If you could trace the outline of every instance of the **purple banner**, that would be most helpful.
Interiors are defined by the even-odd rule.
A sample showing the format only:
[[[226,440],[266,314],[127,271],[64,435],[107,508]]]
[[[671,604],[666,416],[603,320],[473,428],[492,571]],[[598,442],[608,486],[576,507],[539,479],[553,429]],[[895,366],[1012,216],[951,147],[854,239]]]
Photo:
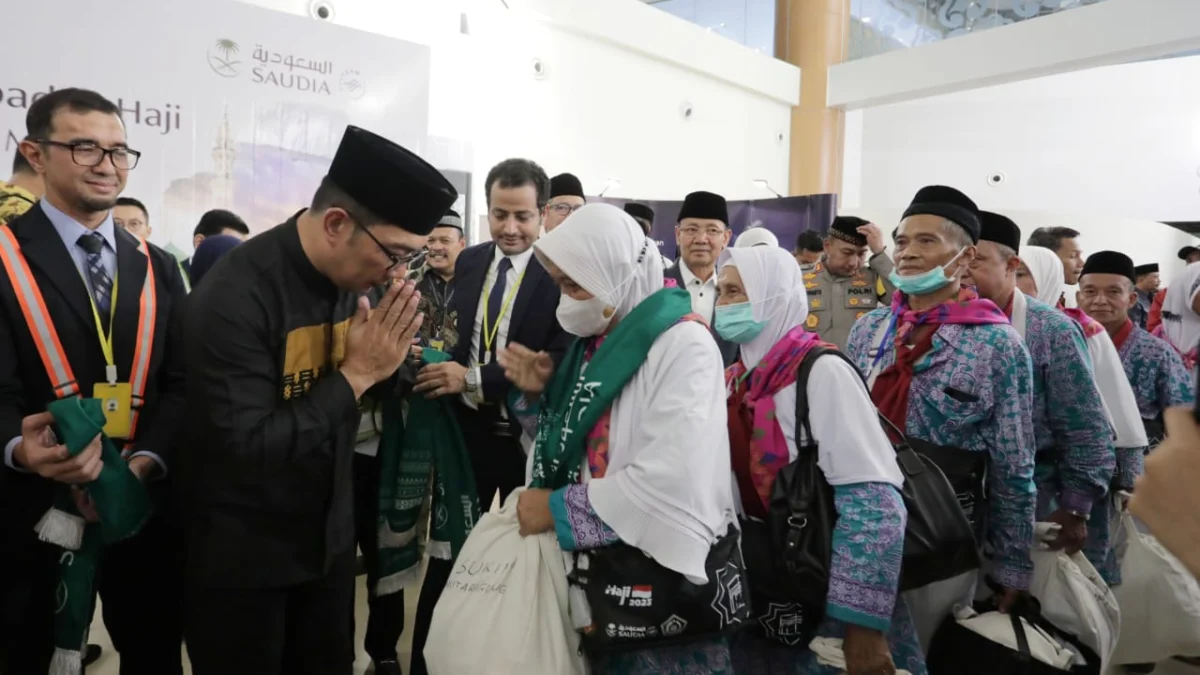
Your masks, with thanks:
[[[811,229],[825,234],[836,214],[836,195],[829,194],[746,201],[728,201],[729,224],[734,233],[730,246],[736,242],[736,236],[750,227],[762,227],[774,233],[784,249],[792,251],[799,233]],[[675,259],[677,247],[675,229],[683,201],[650,201],[646,200],[591,197],[588,202],[610,203],[620,208],[630,201],[647,205],[655,212],[655,218],[651,235],[658,243],[662,254],[671,259]]]

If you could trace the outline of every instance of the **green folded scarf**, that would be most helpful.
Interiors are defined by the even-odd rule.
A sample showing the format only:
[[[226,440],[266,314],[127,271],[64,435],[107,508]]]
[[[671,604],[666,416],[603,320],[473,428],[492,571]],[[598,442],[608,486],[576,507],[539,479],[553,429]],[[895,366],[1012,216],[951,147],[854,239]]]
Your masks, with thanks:
[[[49,675],[76,675],[82,672],[82,656],[95,605],[95,573],[100,564],[104,546],[133,536],[139,531],[152,511],[151,501],[143,484],[131,471],[114,443],[101,434],[103,467],[97,479],[86,486],[100,518],[98,523],[87,524],[75,507],[69,486],[59,486],[54,504],[36,526],[40,539],[64,548],[58,560],[59,574],[55,620],[55,650]],[[72,457],[81,453],[102,430],[105,422],[101,401],[94,399],[69,398],[50,403],[47,408],[55,420],[55,433]]]
[[[379,580],[373,590],[376,595],[391,594],[416,581],[420,574],[421,548],[419,538],[421,506],[429,488],[431,471],[436,476],[434,481],[430,554],[436,557],[454,559],[480,514],[475,484],[467,449],[457,422],[452,395],[430,401],[423,394],[413,393],[403,399],[388,399],[382,405],[382,430],[378,454],[381,466],[378,522]],[[425,364],[449,361],[449,354],[426,347],[421,358]],[[407,406],[407,425],[402,413]]]

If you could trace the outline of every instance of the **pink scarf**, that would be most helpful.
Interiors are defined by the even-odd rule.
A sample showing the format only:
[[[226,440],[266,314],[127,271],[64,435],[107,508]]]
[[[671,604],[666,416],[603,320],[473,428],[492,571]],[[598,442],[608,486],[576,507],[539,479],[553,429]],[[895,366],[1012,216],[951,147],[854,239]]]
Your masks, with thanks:
[[[1061,308],[1061,311],[1081,325],[1084,331],[1086,338],[1091,338],[1105,330],[1102,325],[1078,308]]]
[[[795,326],[773,346],[749,375],[749,385],[742,400],[742,406],[752,414],[753,428],[750,439],[750,466],[753,485],[764,505],[768,504],[776,473],[789,463],[789,451],[785,437],[777,420],[773,395],[795,383],[799,365],[811,349],[818,346],[836,349],[835,345],[822,342],[816,334],[806,332],[802,326]],[[743,363],[738,361],[725,370],[727,389],[732,392],[737,389],[740,380],[747,371]]]
[[[974,288],[965,286],[960,288],[957,299],[945,302],[929,309],[916,311],[909,308],[906,296],[898,291],[894,293],[891,307],[892,315],[897,316],[896,345],[904,344],[913,330],[922,324],[962,324],[971,325],[994,324],[1008,324],[1011,320],[999,307],[989,300],[980,298]]]

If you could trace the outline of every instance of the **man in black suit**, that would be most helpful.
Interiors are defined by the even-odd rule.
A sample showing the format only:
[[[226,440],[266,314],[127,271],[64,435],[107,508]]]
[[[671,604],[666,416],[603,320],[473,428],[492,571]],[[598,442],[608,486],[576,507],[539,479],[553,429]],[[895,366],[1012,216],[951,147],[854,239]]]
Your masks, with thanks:
[[[556,316],[560,291],[536,258],[532,247],[539,235],[544,208],[550,197],[550,181],[541,167],[529,160],[509,159],[490,170],[485,183],[491,241],[468,248],[459,255],[455,270],[456,290],[454,305],[458,318],[459,340],[453,352],[453,362],[425,366],[418,375],[417,390],[432,396],[459,395],[459,421],[471,458],[481,509],[489,509],[498,491],[502,499],[525,482],[526,451],[521,441],[522,429],[510,412],[510,397],[517,395],[496,359],[497,351],[514,342],[536,351],[546,351],[557,364],[571,339],[559,325]],[[423,675],[426,671],[422,653],[434,607],[451,570],[449,561],[430,558],[420,599],[414,633],[412,675]]]
[[[0,673],[47,673],[54,650],[58,547],[39,541],[33,527],[63,484],[70,484],[78,511],[93,522],[97,515],[85,488],[101,469],[99,441],[71,459],[49,431],[53,419],[45,412],[47,403],[72,394],[91,398],[97,383],[131,383],[134,390],[135,427],[127,440],[117,440],[133,473],[147,481],[167,475],[174,458],[173,435],[185,412],[183,369],[178,346],[169,336],[168,326],[185,295],[182,277],[171,255],[114,226],[111,211],[140,155],[128,147],[119,109],[97,92],[65,88],[42,97],[29,108],[23,152],[46,183],[45,198],[0,233],[6,251],[0,266],[0,433],[5,452],[0,501],[0,537],[4,572],[0,576]],[[137,536],[106,548],[97,577],[106,626],[121,657],[121,675],[174,675],[182,673],[180,650],[180,553],[174,524],[164,516],[164,480],[151,485],[157,513]],[[44,353],[64,355],[75,383],[52,382]],[[46,325],[25,320],[29,309],[48,318]],[[134,358],[149,347],[148,363]],[[145,383],[138,409],[139,379]],[[40,291],[41,301],[28,292],[31,287]],[[153,310],[141,311],[143,300]]]
[[[679,258],[678,262],[664,270],[664,276],[674,280],[691,295],[693,311],[706,319],[711,329],[716,303],[716,261],[729,243],[731,234],[728,224],[728,213],[726,200],[722,196],[708,192],[694,192],[687,196],[681,209],[676,229]],[[725,366],[731,365],[737,359],[737,345],[722,339],[713,331]]]

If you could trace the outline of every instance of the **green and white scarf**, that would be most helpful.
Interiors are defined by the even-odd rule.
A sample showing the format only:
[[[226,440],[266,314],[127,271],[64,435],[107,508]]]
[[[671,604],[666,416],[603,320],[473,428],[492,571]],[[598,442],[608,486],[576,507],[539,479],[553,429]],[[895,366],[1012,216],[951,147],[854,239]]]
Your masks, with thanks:
[[[429,497],[430,475],[434,473],[432,555],[450,559],[457,555],[480,514],[476,488],[469,457],[453,407],[452,396],[429,401],[423,394],[413,393],[403,399],[393,398],[383,402],[379,455],[381,466],[378,521],[379,581],[373,590],[376,595],[392,594],[419,579],[421,556],[421,505]],[[449,361],[449,354],[426,347],[421,358],[425,364]],[[407,424],[403,414],[407,406]]]
[[[660,335],[691,312],[691,297],[686,291],[676,288],[667,288],[654,293],[640,303],[615,326],[589,360],[585,358],[586,340],[578,339],[573,342],[559,366],[542,400],[535,445],[531,487],[557,489],[578,482],[579,472],[587,450],[586,440],[589,433],[644,362],[651,347]]]

